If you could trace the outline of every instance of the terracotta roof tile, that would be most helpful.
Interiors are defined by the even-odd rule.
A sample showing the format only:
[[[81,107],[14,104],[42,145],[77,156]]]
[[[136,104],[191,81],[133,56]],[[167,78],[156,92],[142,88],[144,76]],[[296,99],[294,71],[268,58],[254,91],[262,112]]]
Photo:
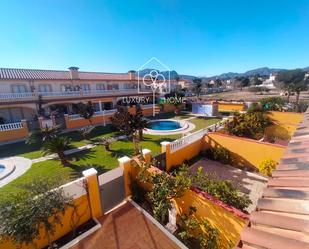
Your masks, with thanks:
[[[248,247],[257,248],[288,249],[309,248],[309,150],[309,111],[307,110],[302,121],[287,148],[277,168],[270,179],[261,199],[258,202],[257,210],[250,215],[250,226],[244,229],[241,236],[240,248],[246,248]]]

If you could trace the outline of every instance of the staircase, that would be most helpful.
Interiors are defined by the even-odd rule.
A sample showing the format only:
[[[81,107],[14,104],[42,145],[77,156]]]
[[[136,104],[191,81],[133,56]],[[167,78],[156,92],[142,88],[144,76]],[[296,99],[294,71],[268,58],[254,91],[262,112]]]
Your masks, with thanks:
[[[309,248],[309,114],[307,110],[303,121],[295,133],[293,138],[290,142],[280,163],[270,179],[261,199],[259,201],[255,212],[251,213],[249,226],[244,229],[241,234],[241,241],[236,248],[255,249],[267,248],[274,249],[302,249]]]

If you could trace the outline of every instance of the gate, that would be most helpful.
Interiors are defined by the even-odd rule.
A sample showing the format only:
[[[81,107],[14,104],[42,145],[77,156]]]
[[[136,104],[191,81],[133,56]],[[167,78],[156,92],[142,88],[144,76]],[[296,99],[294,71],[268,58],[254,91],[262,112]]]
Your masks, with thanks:
[[[98,176],[99,185],[100,187],[101,203],[104,214],[105,213],[109,211],[122,202],[125,198],[125,189],[123,172],[123,168],[119,167],[117,168],[109,171],[103,174]]]
[[[153,160],[154,166],[158,168],[163,171],[166,171],[166,153],[164,152],[162,153],[161,153],[153,157]]]

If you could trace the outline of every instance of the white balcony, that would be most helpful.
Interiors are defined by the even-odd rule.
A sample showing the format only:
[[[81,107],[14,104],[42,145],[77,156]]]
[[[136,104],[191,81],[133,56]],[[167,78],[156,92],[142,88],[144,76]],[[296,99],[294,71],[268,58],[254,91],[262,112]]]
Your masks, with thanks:
[[[137,89],[122,89],[118,90],[105,90],[77,91],[73,91],[51,92],[36,92],[14,93],[0,93],[0,102],[7,102],[19,100],[36,100],[41,95],[43,99],[62,98],[72,98],[82,96],[99,96],[114,95],[114,96],[126,94],[131,94],[138,93]]]

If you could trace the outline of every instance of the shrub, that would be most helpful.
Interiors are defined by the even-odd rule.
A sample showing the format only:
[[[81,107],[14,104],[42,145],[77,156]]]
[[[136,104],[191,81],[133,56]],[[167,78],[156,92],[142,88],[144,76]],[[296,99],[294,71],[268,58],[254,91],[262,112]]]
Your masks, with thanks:
[[[220,248],[219,243],[219,230],[211,225],[208,220],[200,221],[193,215],[196,211],[195,207],[189,207],[189,213],[181,215],[178,223],[179,227],[177,231],[177,236],[190,248],[196,248],[215,249]]]
[[[265,115],[261,112],[249,112],[251,113],[238,114],[238,113],[234,116],[232,121],[225,124],[224,130],[228,132],[228,134],[242,137],[246,137],[254,139],[260,139],[264,134],[266,127],[270,126],[272,123],[270,119]]]
[[[223,147],[214,147],[216,148],[211,148],[205,151],[205,157],[207,157],[209,159],[221,162],[221,163],[226,164],[231,163],[231,159],[232,160],[230,151]]]
[[[264,110],[273,111],[282,111],[283,108],[286,103],[286,102],[283,98],[279,97],[265,97],[267,98],[263,98],[259,101],[262,106]]]
[[[261,161],[258,167],[259,168],[259,172],[263,174],[263,175],[270,176],[271,176],[273,170],[276,168],[277,162],[273,161],[275,160],[270,159],[266,159],[266,160]]]
[[[195,176],[193,181],[195,186],[213,196],[219,199],[225,203],[239,209],[243,211],[252,203],[248,196],[249,195],[244,194],[229,181],[227,180],[223,180],[219,179],[216,175],[203,174],[201,166],[197,172]]]

